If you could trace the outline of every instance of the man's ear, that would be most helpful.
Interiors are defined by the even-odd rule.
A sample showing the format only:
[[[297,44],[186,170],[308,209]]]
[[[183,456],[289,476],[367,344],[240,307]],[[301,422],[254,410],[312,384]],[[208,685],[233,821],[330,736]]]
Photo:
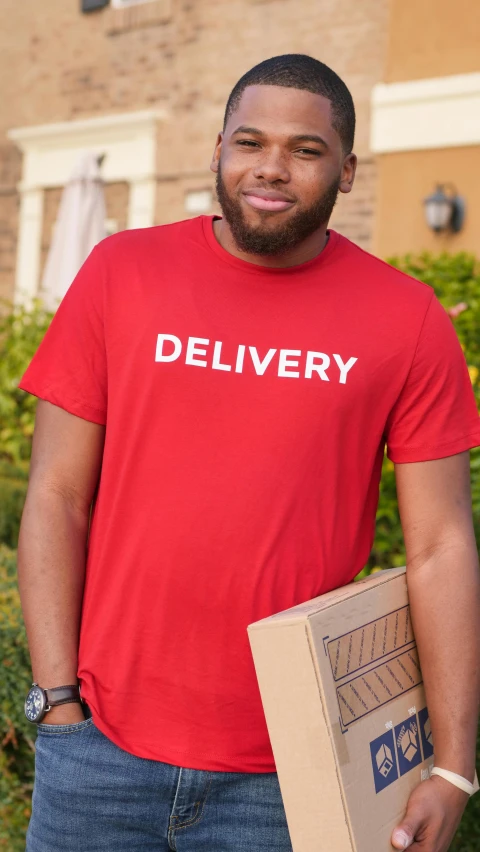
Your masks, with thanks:
[[[220,159],[220,156],[223,138],[223,132],[219,132],[217,138],[210,166],[210,170],[215,173],[218,171],[218,167]]]
[[[357,158],[355,154],[351,153],[345,157],[342,169],[341,179],[339,189],[343,193],[349,193],[352,189],[354,182],[357,163]]]

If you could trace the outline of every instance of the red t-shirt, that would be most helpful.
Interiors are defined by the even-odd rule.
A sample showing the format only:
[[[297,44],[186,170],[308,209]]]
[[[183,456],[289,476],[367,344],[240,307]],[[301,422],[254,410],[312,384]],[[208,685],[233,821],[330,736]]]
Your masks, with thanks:
[[[78,666],[82,692],[98,728],[121,748],[138,756],[203,770],[259,772],[275,770],[247,635],[247,625],[351,581],[366,563],[372,544],[384,443],[393,462],[413,462],[450,456],[480,444],[480,425],[465,360],[450,320],[429,287],[386,265],[333,231],[323,252],[314,260],[286,269],[269,269],[234,258],[216,243],[210,216],[170,225],[124,232],[107,238],[94,249],[67,293],[20,387],[82,418],[106,426],[104,458],[90,534]]]

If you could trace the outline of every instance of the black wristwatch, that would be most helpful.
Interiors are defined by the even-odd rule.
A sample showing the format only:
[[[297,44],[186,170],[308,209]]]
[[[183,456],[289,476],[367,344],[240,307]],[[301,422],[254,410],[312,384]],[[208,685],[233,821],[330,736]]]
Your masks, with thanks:
[[[28,693],[24,704],[25,716],[30,722],[39,723],[50,709],[55,706],[70,703],[82,703],[79,685],[69,685],[46,689],[41,688],[38,684],[34,683]]]

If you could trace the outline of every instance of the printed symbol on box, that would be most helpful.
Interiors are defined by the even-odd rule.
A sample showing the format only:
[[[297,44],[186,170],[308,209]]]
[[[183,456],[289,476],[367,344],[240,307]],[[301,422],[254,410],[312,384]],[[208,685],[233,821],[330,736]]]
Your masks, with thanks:
[[[393,731],[389,731],[370,743],[370,747],[374,781],[376,793],[378,793],[399,778],[396,764]]]
[[[420,733],[423,750],[423,756],[425,760],[433,756],[434,752],[431,726],[427,708],[423,708],[418,714],[420,729]]]
[[[399,725],[395,726],[395,737],[400,775],[403,775],[422,762],[422,757],[420,748],[417,716],[409,718]]]
[[[382,775],[386,778],[393,767],[393,754],[391,750],[387,745],[383,744],[378,751],[376,755],[377,768],[381,775]]]

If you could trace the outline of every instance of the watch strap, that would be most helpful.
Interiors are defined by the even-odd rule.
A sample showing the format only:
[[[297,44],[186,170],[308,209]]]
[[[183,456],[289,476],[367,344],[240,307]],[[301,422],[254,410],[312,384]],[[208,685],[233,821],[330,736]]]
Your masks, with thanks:
[[[80,690],[78,685],[68,685],[44,690],[47,702],[50,707],[61,705],[68,703],[81,702]]]

